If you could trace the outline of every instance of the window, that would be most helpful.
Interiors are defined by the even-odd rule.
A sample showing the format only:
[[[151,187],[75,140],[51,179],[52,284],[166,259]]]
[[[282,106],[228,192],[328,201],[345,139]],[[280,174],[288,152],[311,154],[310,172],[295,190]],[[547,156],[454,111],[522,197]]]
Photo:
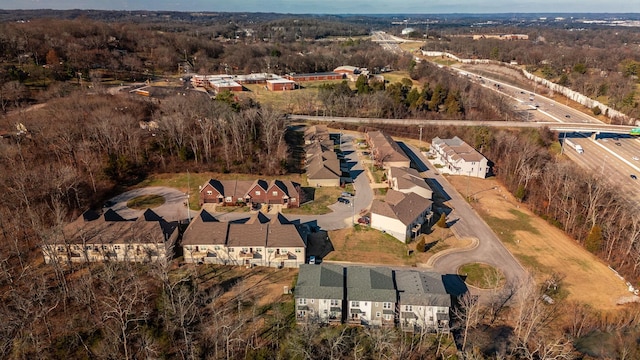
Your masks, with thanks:
[[[300,253],[301,251],[301,249],[297,248],[295,250],[296,253]]]
[[[378,303],[379,302],[375,302],[374,306],[377,307],[379,306]]]
[[[376,318],[380,318],[381,317],[381,313],[380,312],[376,312],[376,316],[375,314]]]
[[[107,250],[107,246],[106,245],[102,245],[101,247],[103,250]]]
[[[391,320],[391,315],[389,314],[385,314],[384,317],[384,319],[388,321]]]
[[[207,246],[201,246],[201,250],[207,250]]]
[[[63,246],[58,246],[57,249],[58,252],[64,252],[64,250],[65,250]]]
[[[268,249],[268,253],[273,253],[274,250],[272,249]]]
[[[115,245],[114,248],[114,250],[120,250],[120,246],[119,245]]]
[[[434,320],[433,316],[430,316],[429,319],[429,321],[433,321]]]
[[[234,248],[229,248],[229,252],[234,252],[235,251]]]
[[[272,196],[278,196],[278,192],[277,191],[273,191],[272,194]]]
[[[261,194],[261,192],[259,191],[255,191],[255,195],[258,196],[262,195]]]
[[[351,304],[352,307],[359,307],[359,301],[352,301]]]
[[[411,305],[405,305],[405,311],[411,312],[412,310],[413,312],[412,307]]]
[[[311,302],[312,305],[314,303],[314,299],[311,299],[310,303]]]
[[[391,309],[391,303],[389,302],[384,302],[383,305],[383,309]]]
[[[244,252],[248,252],[248,248],[242,248],[243,253]]]
[[[213,195],[213,192],[210,190],[209,190],[205,193],[208,195]]]
[[[256,251],[260,253],[261,251],[262,253],[262,248],[257,248]]]
[[[299,298],[298,300],[298,304],[301,305],[306,305],[306,298]]]
[[[323,309],[325,310],[323,311],[325,315],[328,315],[328,310],[327,309]]]
[[[80,250],[80,247],[78,245],[74,245],[73,248],[75,250]]]
[[[131,250],[135,247],[134,246],[129,244],[128,246],[127,244],[127,249]],[[190,247],[187,248],[190,250]]]
[[[290,202],[296,202],[296,198],[292,198],[291,197]]]
[[[339,306],[339,300],[333,299],[331,299],[331,306]]]
[[[219,246],[215,246],[214,249],[216,250],[220,250],[220,247]]]

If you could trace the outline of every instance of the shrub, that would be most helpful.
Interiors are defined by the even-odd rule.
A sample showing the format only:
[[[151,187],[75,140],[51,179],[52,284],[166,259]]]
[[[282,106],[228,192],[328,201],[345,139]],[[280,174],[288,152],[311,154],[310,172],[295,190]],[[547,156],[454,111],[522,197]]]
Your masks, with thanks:
[[[421,252],[419,253],[424,253],[425,251],[425,245],[426,247],[425,241],[423,236],[417,243],[416,246],[416,251]]]
[[[439,220],[438,219],[437,226],[443,228],[447,228],[448,226],[446,220],[446,214],[444,213],[442,213]]]

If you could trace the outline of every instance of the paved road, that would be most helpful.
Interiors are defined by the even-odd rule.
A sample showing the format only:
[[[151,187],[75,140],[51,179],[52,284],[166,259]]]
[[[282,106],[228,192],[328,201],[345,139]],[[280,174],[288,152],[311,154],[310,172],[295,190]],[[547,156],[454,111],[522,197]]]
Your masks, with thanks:
[[[186,197],[185,193],[169,187],[147,187],[129,191],[112,198],[110,201],[112,205],[104,208],[114,210],[121,216],[126,219],[133,219],[139,217],[145,210],[137,210],[127,207],[127,201],[133,198],[144,195],[157,195],[162,196],[165,200],[164,204],[152,210],[168,221],[175,221],[187,218],[187,208],[185,205]],[[192,211],[191,216],[195,215]]]
[[[482,126],[495,127],[518,128],[538,128],[547,127],[553,130],[573,129],[573,131],[597,131],[607,133],[612,133],[629,134],[633,126],[620,125],[598,124],[568,122],[560,123],[556,121],[550,122],[529,122],[511,121],[493,120],[489,121],[467,120],[438,120],[416,119],[403,119],[369,118],[347,117],[327,116],[289,115],[289,119],[295,121],[308,121],[345,123],[360,124],[385,124],[406,125],[465,126]]]
[[[476,262],[485,263],[501,269],[509,281],[516,282],[527,277],[527,273],[515,258],[503,245],[496,235],[467,202],[443,176],[432,170],[433,168],[424,155],[415,147],[408,145],[403,145],[406,151],[426,177],[428,182],[436,192],[440,192],[441,197],[449,200],[445,203],[452,209],[447,218],[448,222],[455,222],[450,226],[458,238],[478,238],[478,245],[474,249],[449,253],[438,257],[433,263],[433,268],[437,271],[444,274],[456,274],[459,267],[467,263]]]
[[[362,210],[369,209],[373,200],[373,192],[369,184],[369,180],[361,163],[358,159],[354,144],[354,139],[352,135],[345,135],[341,136],[341,148],[345,156],[345,160],[350,168],[349,171],[352,178],[355,192],[355,196],[351,198],[351,205],[336,202],[328,207],[333,211],[324,215],[301,215],[287,214],[286,217],[292,221],[298,220],[302,223],[314,223],[323,230],[333,230],[342,229],[351,225],[356,222]],[[222,221],[232,221],[247,218],[251,215],[247,213],[228,213],[224,214],[216,214],[218,219]]]

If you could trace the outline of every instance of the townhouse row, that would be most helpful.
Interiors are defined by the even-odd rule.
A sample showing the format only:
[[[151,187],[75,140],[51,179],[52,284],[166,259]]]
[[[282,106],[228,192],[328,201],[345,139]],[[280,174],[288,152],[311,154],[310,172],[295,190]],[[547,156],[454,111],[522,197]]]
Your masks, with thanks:
[[[263,204],[276,205],[280,205],[285,208],[299,207],[301,202],[301,189],[300,184],[287,180],[273,180],[269,181],[260,179],[255,181],[247,180],[223,180],[211,179],[200,188],[200,205],[207,203],[211,203],[225,206],[232,205],[242,205],[255,206]]]
[[[184,232],[181,243],[185,262],[193,263],[207,263],[229,265],[262,266],[277,267],[297,267],[305,262],[308,236],[308,231],[302,226],[292,223],[283,215],[279,213],[270,217],[261,212],[257,212],[244,222],[222,222],[203,209],[198,215],[193,218],[189,226]]]
[[[448,332],[452,298],[445,288],[442,275],[432,272],[412,270],[396,270],[384,267],[343,266],[334,264],[310,265],[306,264],[300,266],[299,276],[294,290],[296,318],[298,323],[350,324],[366,326],[399,326],[403,331],[414,332]]]

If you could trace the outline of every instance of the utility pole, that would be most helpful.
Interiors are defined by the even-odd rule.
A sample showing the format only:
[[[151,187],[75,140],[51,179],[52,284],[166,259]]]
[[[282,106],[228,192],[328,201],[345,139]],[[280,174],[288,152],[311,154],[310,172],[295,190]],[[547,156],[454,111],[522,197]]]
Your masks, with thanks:
[[[419,145],[421,148],[422,144],[422,133],[423,127],[421,124],[419,127]]]
[[[191,220],[190,213],[190,205],[189,201],[190,193],[190,177],[189,170],[187,170],[188,182],[187,197],[186,201],[187,207],[187,214],[188,222],[189,224]]]

